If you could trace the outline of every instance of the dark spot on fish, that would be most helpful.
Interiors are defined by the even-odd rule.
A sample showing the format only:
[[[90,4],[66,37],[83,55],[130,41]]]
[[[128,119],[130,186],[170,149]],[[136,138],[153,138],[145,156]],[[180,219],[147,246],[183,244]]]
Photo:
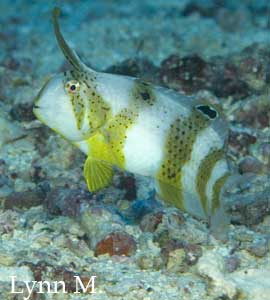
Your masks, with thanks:
[[[211,119],[215,119],[217,115],[217,113],[213,108],[208,105],[198,105],[200,106],[196,106],[196,109],[200,111],[209,118]]]

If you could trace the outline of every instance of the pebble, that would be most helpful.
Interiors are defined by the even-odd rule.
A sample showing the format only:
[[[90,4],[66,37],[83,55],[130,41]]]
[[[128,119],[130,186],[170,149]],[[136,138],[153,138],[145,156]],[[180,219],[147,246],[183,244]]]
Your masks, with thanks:
[[[240,258],[236,255],[230,255],[232,256],[228,256],[224,258],[225,266],[225,270],[230,273],[234,272],[235,271],[239,268],[241,263]]]
[[[57,187],[48,193],[46,198],[45,205],[49,212],[54,215],[60,215],[74,217],[79,216],[80,214],[81,202],[89,200],[89,193],[86,192],[80,189],[71,189],[63,187]]]
[[[95,251],[95,255],[98,256],[104,254],[109,254],[110,256],[117,255],[122,255],[129,256],[133,255],[136,251],[137,247],[134,238],[130,235],[124,232],[112,232],[112,233],[108,235],[103,239],[97,243]]]
[[[184,249],[176,249],[172,251],[171,251],[168,256],[167,269],[171,272],[179,272],[183,271],[183,265],[185,260],[186,254]]]
[[[245,269],[237,271],[231,274],[231,278],[234,283],[239,291],[239,293],[242,297],[242,299],[249,300],[269,300],[270,290],[270,282],[269,284],[270,273],[267,268],[248,268],[250,269]]]
[[[233,149],[233,151],[242,157],[249,154],[249,148],[256,143],[257,139],[255,136],[245,132],[238,132],[231,130],[229,133],[228,141],[229,147]]]
[[[268,248],[267,243],[265,239],[259,239],[261,240],[256,240],[249,246],[247,250],[252,254],[258,257],[264,257],[268,251]]]
[[[202,256],[202,249],[200,245],[194,244],[188,244],[184,246],[185,254],[185,260],[188,265],[195,265],[200,257]]]
[[[0,248],[0,266],[10,266],[14,264],[15,264],[16,261],[16,257],[11,253],[9,253]]]
[[[157,211],[159,212],[150,213],[145,215],[142,219],[140,223],[140,229],[145,232],[153,232],[157,229],[158,225],[162,222],[163,216],[163,212],[161,211]]]
[[[262,162],[256,158],[251,156],[248,156],[241,160],[241,161],[239,164],[239,171],[241,174],[246,173],[251,173],[260,174],[262,171],[264,166]]]
[[[147,80],[153,79],[153,75],[158,74],[158,68],[150,61],[144,58],[143,58],[135,57],[137,58],[133,58],[127,59],[116,65],[114,65],[106,69],[105,71],[109,73],[119,74],[127,76],[131,76],[141,78],[145,80],[149,79]]]
[[[32,191],[16,192],[11,194],[4,199],[4,209],[23,208],[29,208],[35,206],[41,205],[43,202],[45,198],[45,194],[41,191],[38,189]]]
[[[241,243],[246,242],[252,242],[254,239],[254,232],[250,231],[248,231],[243,228],[243,229],[238,231],[238,232],[235,233],[235,239],[241,242]]]
[[[182,58],[177,55],[172,55],[165,59],[161,64],[160,74],[160,78],[161,82],[171,88],[174,88],[179,90],[183,90],[187,93],[191,94],[205,88],[207,81],[209,84],[211,78],[213,74],[212,70],[211,65],[199,56],[195,54],[196,55],[192,55],[186,56]],[[208,77],[208,80],[205,79]]]
[[[265,160],[266,163],[269,163],[270,161],[270,142],[268,143],[264,143],[260,146],[261,150],[260,148],[264,161]]]
[[[150,195],[148,198],[144,199],[138,199],[132,202],[131,204],[124,214],[124,215],[127,219],[132,220],[138,222],[142,222],[142,219],[148,214],[153,214],[161,210],[162,206],[161,203],[153,199],[153,195]]]
[[[13,232],[19,225],[20,221],[20,217],[19,213],[12,210],[3,210],[5,211],[0,211],[0,235],[4,234],[8,234]]]
[[[122,297],[132,290],[136,290],[139,288],[138,283],[136,280],[128,279],[124,279],[122,280],[119,278],[120,281],[113,285],[107,285],[105,286],[105,290],[108,294],[113,296],[116,297]]]
[[[198,261],[197,269],[199,274],[200,275],[211,280],[211,284],[209,289],[211,289],[211,295],[214,299],[218,299],[218,298],[222,299],[222,297],[230,299],[233,299],[237,293],[237,287],[235,283],[230,280],[227,280],[224,273],[225,269],[225,265],[223,257],[218,253],[214,251],[207,251]]]
[[[16,276],[16,280],[19,281],[32,281],[34,280],[33,275],[29,267],[23,266],[21,267],[0,267],[0,281],[3,281],[10,282],[10,277],[12,276]]]
[[[231,62],[226,61],[226,59],[219,58],[214,61],[206,61],[196,53],[192,55],[188,55],[184,57],[180,57],[177,55],[172,55],[167,58],[161,63],[160,74],[160,81],[165,85],[171,88],[179,90],[189,94],[193,94],[201,90],[209,90],[216,96],[225,98],[230,96],[236,99],[243,99],[250,95],[250,88],[247,82],[239,76],[239,71],[237,66]]]
[[[23,121],[29,122],[35,120],[36,118],[33,113],[33,105],[28,103],[20,103],[18,104],[13,106],[11,110],[10,111],[10,115],[12,118],[14,120],[22,122]]]
[[[92,250],[95,250],[97,243],[104,239],[105,237],[109,235],[113,232],[120,232],[125,231],[123,222],[119,215],[114,214],[110,211],[100,206],[87,207],[79,219],[81,227],[87,236],[89,245]]]
[[[36,184],[31,181],[26,181],[20,178],[16,178],[14,182],[14,191],[17,192],[22,192],[26,191],[33,190],[36,188]]]
[[[0,149],[6,142],[10,142],[24,135],[26,133],[25,132],[22,127],[19,126],[16,122],[8,120],[8,117],[4,105],[0,103]]]
[[[136,262],[140,269],[145,270],[160,270],[163,266],[164,268],[164,263],[161,257],[161,256],[156,253],[153,253],[153,252],[149,250],[150,251],[144,251],[140,252],[138,256],[136,258]]]
[[[236,224],[242,224],[247,226],[259,224],[269,214],[270,208],[270,188],[265,188],[265,190],[261,192],[260,191],[251,193],[246,195],[241,194],[236,196],[229,199],[228,204],[229,212],[232,217],[232,221]],[[242,231],[241,235],[243,236],[246,234]]]
[[[31,246],[36,245],[37,248],[43,248],[51,244],[52,242],[51,238],[48,236],[42,234],[38,236],[37,236],[33,244],[31,244],[33,245]]]
[[[186,270],[191,266],[196,264],[198,260],[202,255],[202,250],[200,246],[195,244],[191,244],[187,243],[184,240],[183,242],[174,240],[171,240],[162,248],[161,253],[162,257],[164,261],[167,266],[171,264],[172,265],[174,264],[170,263],[171,257],[175,256],[179,258],[179,253],[183,253],[183,257],[181,259],[181,264],[180,264],[176,262],[174,263],[179,266],[177,267],[176,267],[178,271],[182,271]]]
[[[120,189],[125,190],[125,194],[124,194],[123,198],[130,201],[136,199],[137,195],[137,192],[136,181],[133,175],[128,175],[130,176],[120,176],[120,181],[118,187]]]

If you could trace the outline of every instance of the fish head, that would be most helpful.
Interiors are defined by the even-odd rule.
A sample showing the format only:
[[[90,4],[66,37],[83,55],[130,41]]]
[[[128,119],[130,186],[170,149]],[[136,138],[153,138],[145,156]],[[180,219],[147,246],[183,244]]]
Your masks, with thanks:
[[[35,100],[33,112],[40,121],[70,141],[79,141],[84,140],[90,137],[92,133],[87,118],[86,112],[88,103],[87,98],[87,86],[83,81],[75,77],[72,71],[56,75],[49,79],[42,88],[38,94]]]

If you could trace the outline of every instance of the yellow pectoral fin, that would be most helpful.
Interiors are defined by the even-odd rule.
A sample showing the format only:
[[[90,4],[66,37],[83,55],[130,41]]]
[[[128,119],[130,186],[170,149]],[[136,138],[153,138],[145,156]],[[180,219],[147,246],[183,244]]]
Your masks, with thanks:
[[[113,169],[111,164],[105,161],[96,159],[90,156],[88,156],[85,162],[84,167],[84,175],[88,188],[90,192],[94,192],[103,188],[107,186],[112,182],[113,174]]]

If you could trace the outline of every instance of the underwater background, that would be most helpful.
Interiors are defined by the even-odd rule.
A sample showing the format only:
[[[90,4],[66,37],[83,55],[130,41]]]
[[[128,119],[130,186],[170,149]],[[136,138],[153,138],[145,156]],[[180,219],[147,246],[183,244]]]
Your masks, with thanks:
[[[0,0],[0,252],[0,299],[23,299],[23,294],[17,295],[10,292],[10,276],[16,276],[18,281],[65,281],[68,294],[32,293],[29,299],[126,299],[131,299],[248,300],[270,300],[270,292],[270,79],[270,3],[266,0],[204,0],[150,0],[54,1]],[[51,13],[55,5],[61,7],[61,26],[64,36],[86,64],[97,70],[143,78],[152,83],[219,102],[229,122],[230,130],[227,153],[234,174],[243,174],[242,180],[235,180],[224,193],[227,211],[231,218],[228,241],[220,241],[209,235],[206,224],[156,199],[152,179],[118,170],[111,186],[97,193],[88,193],[82,171],[85,158],[80,151],[37,120],[32,112],[34,97],[51,75],[69,69],[57,44],[53,33]],[[96,293],[76,295],[73,275],[79,275],[86,283],[92,275],[97,276],[95,283]]]

